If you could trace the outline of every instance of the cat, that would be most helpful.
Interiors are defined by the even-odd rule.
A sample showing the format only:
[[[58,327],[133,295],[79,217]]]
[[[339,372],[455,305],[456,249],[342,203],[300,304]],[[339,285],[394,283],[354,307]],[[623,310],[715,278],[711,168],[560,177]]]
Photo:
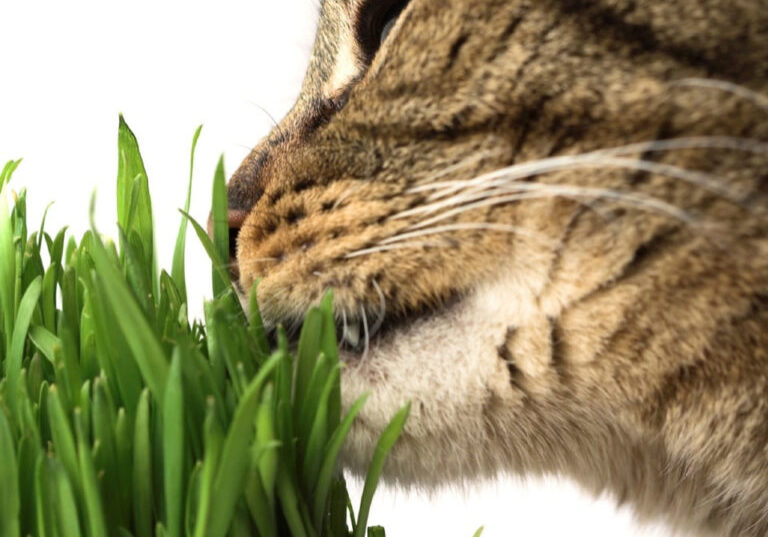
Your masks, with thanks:
[[[596,493],[608,490],[643,516],[665,516],[671,524],[703,534],[747,537],[768,535],[768,10],[765,0],[377,0],[323,0],[314,48],[299,98],[291,111],[238,167],[228,186],[233,275],[245,295],[259,277],[258,296],[266,322],[294,326],[327,289],[332,289],[346,367],[341,378],[346,406],[367,390],[372,394],[346,443],[343,460],[353,470],[362,471],[384,425],[406,400],[414,405],[403,436],[388,459],[386,474],[393,482],[428,486],[508,473],[568,475]]]

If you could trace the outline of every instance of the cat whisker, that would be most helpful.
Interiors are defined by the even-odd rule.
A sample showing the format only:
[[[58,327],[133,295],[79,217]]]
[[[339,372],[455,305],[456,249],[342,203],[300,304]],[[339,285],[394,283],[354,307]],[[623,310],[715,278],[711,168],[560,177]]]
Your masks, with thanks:
[[[607,149],[593,151],[586,154],[607,154],[613,156],[624,156],[629,154],[649,152],[662,152],[687,149],[716,149],[733,150],[758,154],[768,154],[768,143],[752,138],[725,136],[690,136],[634,143]]]
[[[337,198],[332,207],[333,211],[334,210],[338,209],[341,204],[352,194],[361,189],[366,183],[361,182],[349,187],[343,191],[341,195]]]
[[[413,242],[393,244],[389,245],[377,246],[356,250],[345,255],[345,258],[353,258],[368,255],[379,252],[410,248],[418,249],[426,247],[434,248],[437,247],[444,247],[445,245],[436,244],[434,241],[421,241],[419,242]]]
[[[367,359],[369,353],[370,343],[370,336],[369,332],[367,316],[364,308],[361,304],[359,307],[363,325],[364,335],[364,344],[363,353],[361,359],[361,363],[364,363]]]
[[[740,201],[740,197],[733,189],[729,188],[716,176],[703,172],[693,171],[671,165],[645,160],[607,156],[597,153],[592,153],[583,155],[556,157],[499,169],[466,181],[454,181],[431,185],[435,190],[446,187],[443,191],[430,196],[430,201],[439,199],[452,192],[492,188],[491,187],[547,173],[577,169],[599,169],[616,168],[653,173],[683,180],[716,193],[732,201]],[[400,218],[408,216],[414,212],[420,212],[426,205],[400,213],[392,218]],[[448,203],[447,199],[439,203]]]
[[[751,102],[761,108],[768,110],[768,96],[754,91],[744,86],[727,81],[718,79],[702,78],[691,77],[677,80],[670,83],[671,86],[697,87],[717,90],[733,94]]]
[[[477,222],[462,222],[458,223],[442,225],[393,236],[378,243],[384,246],[397,244],[404,240],[453,231],[476,230],[481,230],[511,233],[527,236],[535,239],[549,246],[556,246],[557,242],[542,234],[536,232],[530,229],[518,226],[495,223]]]
[[[451,165],[444,168],[439,172],[424,179],[417,181],[415,185],[430,184],[441,178],[454,172],[459,171],[477,164],[486,159],[491,157],[504,155],[500,150],[499,152],[480,153]]]
[[[434,224],[438,222],[464,213],[476,208],[493,206],[528,199],[538,199],[554,197],[562,197],[579,201],[579,198],[588,198],[592,200],[610,199],[670,216],[689,224],[693,223],[693,218],[683,210],[673,205],[651,196],[608,189],[562,185],[554,185],[531,183],[524,183],[501,189],[495,189],[489,192],[481,192],[461,200],[460,206],[446,211],[408,227],[408,230],[420,229]],[[429,211],[429,215],[436,211]],[[459,205],[458,202],[451,205]]]
[[[374,278],[371,283],[378,295],[379,299],[379,309],[376,321],[370,329],[371,337],[372,337],[377,333],[379,329],[382,325],[384,321],[386,310],[386,299],[380,286]]]
[[[347,336],[349,332],[347,317],[346,313],[346,309],[342,309],[341,311],[342,317],[342,333],[341,338],[342,342],[347,340]]]
[[[716,176],[702,172],[696,172],[665,164],[645,160],[631,159],[614,159],[610,162],[609,157],[619,157],[631,154],[653,151],[667,151],[687,149],[730,149],[760,154],[768,154],[768,144],[751,138],[716,136],[702,136],[700,137],[685,137],[636,143],[574,155],[566,155],[522,163],[492,171],[469,180],[457,180],[438,182],[413,187],[405,193],[416,193],[434,190],[443,190],[432,195],[430,199],[438,199],[462,189],[474,186],[505,176],[507,181],[521,179],[549,172],[583,166],[592,167],[601,165],[618,167],[628,167],[650,172],[676,176],[727,195],[729,191]]]

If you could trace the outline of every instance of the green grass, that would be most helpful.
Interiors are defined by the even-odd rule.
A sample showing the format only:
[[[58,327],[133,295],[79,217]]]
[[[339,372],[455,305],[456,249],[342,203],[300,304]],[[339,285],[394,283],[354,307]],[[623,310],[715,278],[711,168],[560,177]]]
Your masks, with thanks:
[[[342,416],[339,361],[330,294],[308,312],[294,356],[282,330],[274,343],[266,337],[253,291],[249,319],[241,308],[223,265],[228,252],[224,164],[217,166],[213,191],[214,240],[188,215],[194,150],[200,131],[194,135],[190,168],[190,181],[170,273],[158,270],[147,176],[136,139],[121,116],[118,135],[117,199],[119,232],[117,244],[105,240],[93,227],[78,241],[62,230],[52,235],[43,228],[31,233],[26,224],[26,191],[12,195],[8,182],[19,162],[9,162],[0,173],[0,529],[0,537],[128,537],[246,537],[384,536],[384,529],[366,527],[372,497],[386,457],[402,430],[410,408],[406,405],[394,418],[377,445],[356,517],[337,461],[342,444],[366,398],[362,397]],[[188,319],[184,257],[188,222],[212,259],[214,299],[205,305],[205,322]]]

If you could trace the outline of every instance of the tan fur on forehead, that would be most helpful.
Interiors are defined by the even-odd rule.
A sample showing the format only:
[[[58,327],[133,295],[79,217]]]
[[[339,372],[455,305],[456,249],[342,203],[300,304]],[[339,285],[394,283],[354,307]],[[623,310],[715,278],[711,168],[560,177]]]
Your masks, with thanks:
[[[386,324],[372,341],[366,359],[347,351],[343,377],[345,406],[365,390],[372,393],[345,447],[345,463],[359,471],[366,465],[381,428],[405,400],[413,401],[413,414],[387,466],[387,478],[404,484],[431,485],[497,473],[566,473],[594,492],[609,490],[647,516],[665,515],[676,526],[736,537],[768,535],[768,109],[768,13],[763,0],[458,0],[411,0],[369,66],[362,64],[355,19],[366,1],[326,0],[302,93],[294,109],[241,165],[229,184],[231,208],[249,211],[237,241],[241,285],[247,289],[259,277],[262,312],[270,322],[296,323],[327,288],[334,288],[336,314],[351,323]]]

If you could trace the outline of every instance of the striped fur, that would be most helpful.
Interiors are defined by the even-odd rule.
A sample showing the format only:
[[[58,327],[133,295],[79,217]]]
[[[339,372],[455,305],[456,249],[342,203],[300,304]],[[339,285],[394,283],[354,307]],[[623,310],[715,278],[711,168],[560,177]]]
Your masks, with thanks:
[[[229,183],[230,209],[247,215],[238,232],[237,255],[240,285],[246,290],[260,277],[259,296],[265,318],[293,326],[327,288],[334,288],[338,318],[374,331],[365,353],[345,351],[344,404],[366,391],[373,393],[344,450],[349,468],[363,469],[380,429],[405,400],[413,401],[413,415],[386,468],[390,479],[403,484],[434,485],[505,473],[569,475],[594,492],[609,491],[647,517],[665,516],[671,523],[705,535],[768,536],[768,60],[768,10],[763,0],[480,0],[411,0],[373,58],[365,49],[365,21],[373,0],[324,0],[313,58],[296,107],[242,164]]]

